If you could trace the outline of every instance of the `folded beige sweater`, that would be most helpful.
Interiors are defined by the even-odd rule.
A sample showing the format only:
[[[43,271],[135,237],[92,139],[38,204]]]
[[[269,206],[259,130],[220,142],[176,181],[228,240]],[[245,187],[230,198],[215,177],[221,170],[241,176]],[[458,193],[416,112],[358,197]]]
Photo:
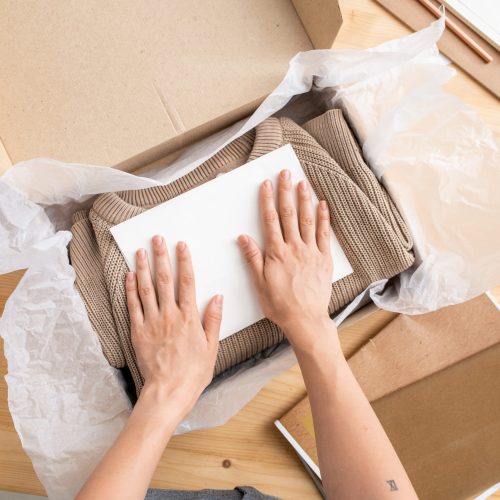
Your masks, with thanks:
[[[333,284],[329,312],[333,313],[348,303],[370,284],[381,279],[393,277],[412,265],[414,260],[411,237],[393,202],[364,161],[359,147],[340,110],[331,110],[301,126],[287,118],[268,118],[254,129],[236,140],[187,175],[167,185],[138,190],[102,194],[95,201],[90,210],[75,213],[70,246],[70,258],[76,273],[76,285],[85,303],[93,327],[101,343],[104,354],[111,365],[118,368],[128,366],[138,395],[143,384],[130,337],[130,324],[126,304],[124,281],[128,267],[110,232],[111,227],[212,179],[220,173],[229,171],[286,144],[291,144],[318,198],[327,200],[331,213],[332,227],[353,269],[353,273]],[[214,375],[220,374],[283,340],[283,333],[270,320],[264,319],[221,341]]]

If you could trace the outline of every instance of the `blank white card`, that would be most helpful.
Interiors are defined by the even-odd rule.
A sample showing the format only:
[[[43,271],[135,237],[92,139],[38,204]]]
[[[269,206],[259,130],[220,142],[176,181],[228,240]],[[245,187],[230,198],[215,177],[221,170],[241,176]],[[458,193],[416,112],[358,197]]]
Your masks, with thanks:
[[[224,294],[223,318],[220,335],[221,340],[263,318],[263,314],[246,265],[237,243],[237,237],[241,234],[250,234],[263,249],[263,241],[258,204],[259,187],[264,180],[271,179],[275,185],[280,171],[285,168],[291,171],[294,186],[306,176],[290,144],[278,149],[153,208],[112,228],[111,231],[130,269],[135,271],[135,251],[140,248],[146,248],[151,256],[151,238],[158,233],[165,237],[175,274],[175,246],[178,241],[185,241],[190,249],[195,273],[197,302],[201,314],[214,294]],[[332,230],[331,243],[334,265],[332,283],[352,273],[352,269]],[[313,194],[314,205],[318,203],[317,197]]]

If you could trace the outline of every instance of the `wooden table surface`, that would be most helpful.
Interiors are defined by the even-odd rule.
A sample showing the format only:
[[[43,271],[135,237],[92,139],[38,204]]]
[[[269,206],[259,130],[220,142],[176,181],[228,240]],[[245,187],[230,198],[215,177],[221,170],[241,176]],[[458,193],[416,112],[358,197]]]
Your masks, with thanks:
[[[289,499],[319,498],[318,494],[295,454],[273,426],[273,421],[282,415],[305,395],[304,384],[297,365],[268,383],[252,401],[224,426],[209,430],[193,432],[173,439],[166,450],[154,476],[152,486],[162,488],[194,489],[211,488],[232,488],[236,485],[252,485],[266,493]],[[411,31],[372,0],[340,0],[344,22],[334,46],[338,48],[366,48],[407,34]],[[7,405],[7,388],[3,376],[0,381],[0,489],[43,495],[45,491],[34,472],[29,459],[22,449],[19,439],[14,429]],[[446,89],[477,110],[498,136],[500,129],[500,116],[497,99],[460,70],[458,74],[446,85]],[[342,339],[345,354],[353,354],[375,331],[351,330]],[[0,277],[0,312],[22,273],[18,272]],[[0,356],[0,374],[6,374],[5,358]],[[388,321],[389,315],[380,321]]]

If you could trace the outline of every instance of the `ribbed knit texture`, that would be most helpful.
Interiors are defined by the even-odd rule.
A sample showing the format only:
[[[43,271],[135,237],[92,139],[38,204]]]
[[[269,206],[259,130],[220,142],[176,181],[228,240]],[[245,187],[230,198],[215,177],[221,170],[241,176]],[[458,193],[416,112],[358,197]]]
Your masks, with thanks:
[[[129,367],[138,395],[144,382],[138,368],[130,337],[130,323],[126,305],[124,281],[128,268],[110,232],[111,227],[212,179],[217,175],[234,169],[285,144],[291,144],[317,196],[328,201],[333,229],[353,269],[353,273],[333,284],[329,313],[337,311],[373,282],[394,276],[411,266],[414,260],[411,237],[393,202],[364,161],[359,147],[340,110],[331,110],[300,127],[288,118],[269,118],[183,177],[167,185],[138,190],[103,194],[98,197],[89,212],[75,213],[70,246],[71,261],[76,273],[76,285],[86,305],[90,320],[99,338],[105,355],[112,367]],[[266,318],[220,341],[214,376],[219,374],[283,340],[283,332]]]

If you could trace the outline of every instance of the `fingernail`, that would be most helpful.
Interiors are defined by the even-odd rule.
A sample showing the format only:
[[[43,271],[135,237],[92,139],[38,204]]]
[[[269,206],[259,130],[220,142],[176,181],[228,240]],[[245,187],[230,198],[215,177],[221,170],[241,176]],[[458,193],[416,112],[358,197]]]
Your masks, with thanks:
[[[242,246],[243,246],[247,245],[248,241],[248,237],[244,235],[240,235],[238,238],[238,243]]]
[[[320,207],[322,210],[326,210],[328,209],[328,205],[327,205],[326,201],[322,200],[321,202],[320,200]]]
[[[153,238],[153,244],[156,246],[160,246],[163,240],[162,236],[158,235],[155,235]]]
[[[286,170],[282,170],[280,175],[282,179],[285,180],[289,179],[290,175],[290,171],[285,169]]]
[[[272,189],[272,185],[270,180],[268,179],[264,181],[263,185],[266,190],[270,191]]]
[[[134,278],[134,273],[132,272],[128,272],[126,276],[126,280],[128,281],[132,281]]]
[[[217,306],[222,306],[223,302],[223,295],[216,295],[214,301]]]
[[[146,250],[144,249],[139,249],[137,252],[137,256],[142,259],[146,257]]]
[[[179,241],[177,244],[177,249],[182,252],[183,251],[186,249],[186,243],[182,241]]]
[[[307,191],[307,184],[305,180],[303,180],[299,182],[299,186],[300,190],[304,192]]]

